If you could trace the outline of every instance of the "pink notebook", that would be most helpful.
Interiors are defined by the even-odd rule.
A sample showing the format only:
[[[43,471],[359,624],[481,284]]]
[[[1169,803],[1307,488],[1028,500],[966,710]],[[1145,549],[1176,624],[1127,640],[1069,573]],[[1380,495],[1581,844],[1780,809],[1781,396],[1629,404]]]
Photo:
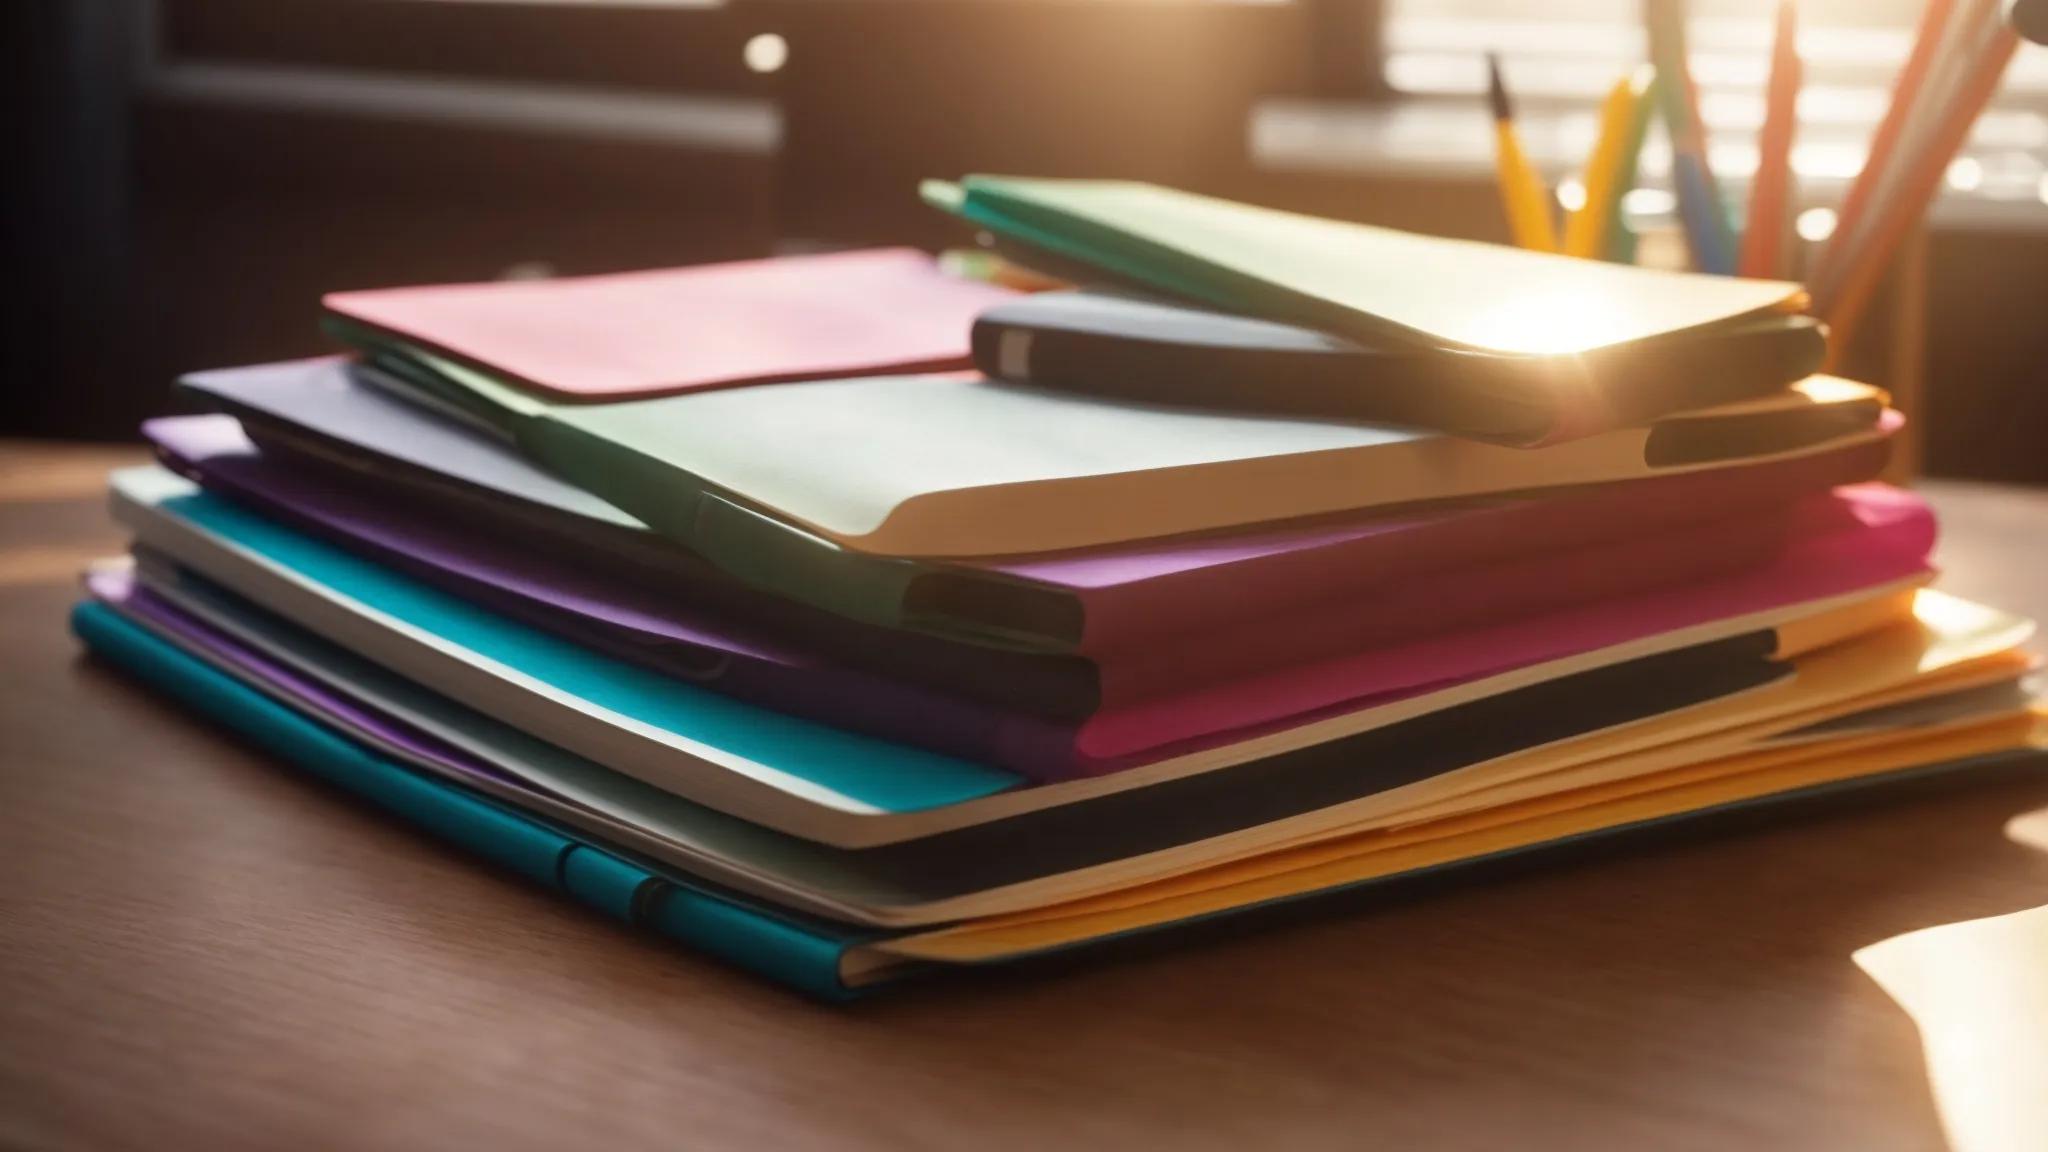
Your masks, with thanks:
[[[1656,589],[1282,668],[1224,684],[1100,712],[1084,725],[1074,746],[1088,774],[1236,740],[1330,716],[1363,710],[1471,680],[1698,625],[1869,589],[1925,573],[1936,533],[1932,511],[1918,495],[1879,483],[1840,488],[1831,499],[1804,501],[1794,507],[1788,547],[1770,563],[1749,570],[1681,586]]]
[[[1015,294],[1006,289],[947,275],[926,255],[913,249],[880,249],[564,279],[382,289],[328,294],[323,305],[338,318],[474,366],[558,400],[596,402],[631,399],[733,385],[970,367],[970,326],[979,312]]]

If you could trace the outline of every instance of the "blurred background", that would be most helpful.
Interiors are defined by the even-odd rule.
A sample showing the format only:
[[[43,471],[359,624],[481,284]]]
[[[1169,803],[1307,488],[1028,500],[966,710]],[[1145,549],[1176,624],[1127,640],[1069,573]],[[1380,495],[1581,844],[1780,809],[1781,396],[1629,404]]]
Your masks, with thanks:
[[[1531,156],[1567,203],[1594,134],[1598,98],[1645,51],[1637,0],[213,0],[9,0],[8,270],[17,286],[0,395],[0,434],[119,439],[167,404],[169,378],[181,371],[324,352],[315,302],[327,290],[407,283],[586,273],[884,242],[959,247],[974,238],[915,198],[918,178],[980,172],[1138,178],[1259,203],[1447,235],[1505,240],[1483,94],[1485,50],[1502,52]],[[1881,385],[1909,379],[1923,472],[2048,484],[2048,48],[2025,47],[1947,178],[1944,192],[1845,367]],[[1801,235],[1823,239],[1912,40],[1913,0],[1809,0],[1800,7],[1806,75],[1794,161]],[[1766,0],[1693,3],[1690,46],[1715,168],[1735,196],[1755,161],[1774,5]],[[1632,223],[1654,235],[1671,213],[1661,128],[1644,152],[1644,184],[1626,203]]]

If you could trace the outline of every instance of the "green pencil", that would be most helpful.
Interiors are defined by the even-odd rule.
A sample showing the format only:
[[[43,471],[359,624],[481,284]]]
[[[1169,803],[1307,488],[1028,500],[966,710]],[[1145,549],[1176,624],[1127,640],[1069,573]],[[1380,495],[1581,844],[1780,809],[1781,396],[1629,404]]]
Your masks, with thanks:
[[[1687,56],[1684,0],[1644,0],[1644,14],[1651,56],[1663,81],[1660,100],[1673,153],[1673,176],[1696,270],[1726,275],[1734,273],[1735,243],[1719,187],[1709,163],[1697,92],[1691,77]]]
[[[1636,98],[1617,159],[1613,180],[1607,189],[1611,202],[1603,209],[1606,226],[1599,253],[1600,258],[1610,262],[1633,263],[1636,234],[1628,227],[1622,208],[1622,201],[1635,186],[1638,174],[1640,157],[1650,124],[1663,98],[1663,75],[1651,64],[1638,69],[1632,85],[1636,91]]]

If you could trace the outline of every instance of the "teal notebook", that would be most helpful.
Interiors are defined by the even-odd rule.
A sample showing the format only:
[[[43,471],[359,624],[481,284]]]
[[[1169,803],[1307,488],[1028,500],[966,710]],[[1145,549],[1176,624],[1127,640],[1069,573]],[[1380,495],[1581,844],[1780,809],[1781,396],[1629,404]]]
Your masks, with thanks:
[[[612,917],[636,924],[814,996],[843,1000],[856,992],[841,976],[847,950],[876,935],[777,911],[636,862],[628,856],[447,783],[415,773],[276,702],[150,633],[103,605],[87,602],[73,608],[72,629],[98,657],[123,669],[179,703],[230,728],[261,747],[415,825],[529,881],[551,888]]]
[[[915,834],[917,822],[958,813],[961,805],[1018,789],[1023,778],[994,767],[869,737],[741,701],[606,655],[518,623],[240,508],[167,473],[137,468],[114,475],[116,513],[147,540],[220,583],[258,586],[262,594],[243,594],[361,654],[486,713],[516,718],[534,734],[664,789],[799,836],[852,846]]]

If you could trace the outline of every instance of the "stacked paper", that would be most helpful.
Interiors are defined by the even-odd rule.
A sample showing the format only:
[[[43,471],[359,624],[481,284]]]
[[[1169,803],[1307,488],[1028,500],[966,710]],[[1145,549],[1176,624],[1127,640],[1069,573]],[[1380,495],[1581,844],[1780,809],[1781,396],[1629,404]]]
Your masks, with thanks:
[[[947,202],[1044,267],[1098,287],[1031,297],[945,275],[920,254],[889,250],[564,281],[344,293],[329,298],[327,324],[355,356],[194,374],[180,387],[217,414],[149,422],[162,465],[113,477],[113,514],[134,534],[133,556],[95,568],[74,626],[94,652],[292,760],[539,883],[818,995],[842,996],[938,965],[1012,961],[1229,912],[1743,805],[2018,755],[2038,741],[2023,620],[1929,590],[1933,517],[1913,494],[1873,483],[1900,422],[1873,388],[1816,376],[1791,286],[1517,263],[1469,246],[1265,213],[1152,189],[971,181]],[[1533,315],[1562,291],[1591,312],[1546,339],[1485,343],[1481,316]]]

